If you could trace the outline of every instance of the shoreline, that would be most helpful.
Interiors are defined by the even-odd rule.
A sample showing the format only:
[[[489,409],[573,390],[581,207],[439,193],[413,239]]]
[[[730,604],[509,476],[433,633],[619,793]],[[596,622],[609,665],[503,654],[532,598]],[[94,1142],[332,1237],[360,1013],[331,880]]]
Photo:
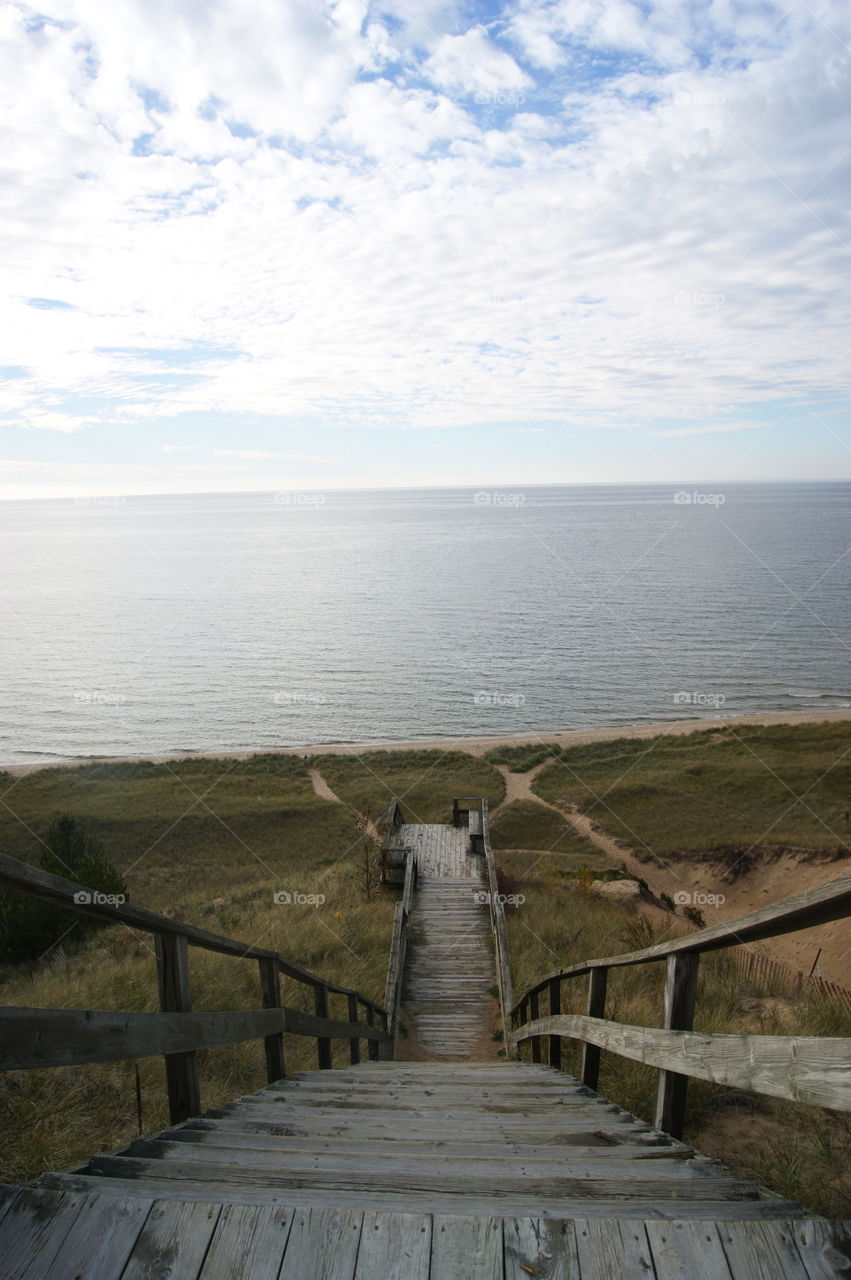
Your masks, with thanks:
[[[94,764],[141,763],[161,763],[189,759],[246,759],[263,754],[308,755],[360,755],[383,751],[411,751],[428,750],[461,751],[478,757],[497,747],[533,744],[554,744],[564,747],[628,738],[651,738],[659,736],[675,736],[736,725],[791,725],[841,722],[851,720],[851,708],[827,711],[756,713],[737,716],[677,720],[589,729],[523,734],[393,741],[376,743],[338,743],[214,751],[181,752],[115,756],[97,756],[25,763],[0,764],[0,771],[16,778],[50,768],[83,768]]]

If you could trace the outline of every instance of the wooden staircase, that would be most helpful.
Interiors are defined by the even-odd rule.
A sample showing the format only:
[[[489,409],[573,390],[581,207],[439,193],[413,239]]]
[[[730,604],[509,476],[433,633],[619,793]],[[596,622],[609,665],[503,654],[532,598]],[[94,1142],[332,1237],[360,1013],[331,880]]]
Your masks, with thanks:
[[[661,1129],[644,1123],[553,1065],[493,1058],[499,1047],[491,1033],[494,978],[503,1011],[514,1006],[484,804],[479,826],[393,826],[392,838],[417,853],[420,880],[408,873],[394,937],[384,1010],[357,992],[335,987],[284,958],[126,907],[127,922],[198,945],[259,959],[265,1009],[251,1013],[194,1015],[185,1010],[152,1014],[6,1010],[11,1064],[44,1065],[43,1052],[69,1053],[62,1029],[76,1036],[77,1061],[130,1057],[144,1035],[171,1060],[172,1128],[64,1172],[46,1174],[30,1187],[0,1187],[0,1280],[529,1280],[817,1280],[850,1280],[847,1224],[826,1222],[708,1159]],[[265,1038],[269,1085],[205,1116],[186,1109],[195,1070],[191,1048],[254,1036]],[[543,981],[551,1004],[543,1019],[535,988],[520,999],[503,1048],[509,1056],[524,1038],[539,1060],[543,1040],[553,1062],[563,1026],[592,1044],[604,1019],[559,1014],[558,974]],[[272,1067],[283,1060],[283,1033],[316,1037],[321,1069],[277,1078]],[[316,1015],[281,1006],[272,967],[314,988]],[[68,900],[75,887],[52,876],[8,867],[6,877]],[[351,1065],[329,1070],[334,1039],[350,1043]],[[161,991],[170,998],[169,954],[160,941]],[[329,1017],[328,994],[347,1001],[349,1021]],[[593,967],[585,966],[595,993],[602,987]],[[594,1059],[586,1054],[583,1073],[597,1072]],[[397,1060],[378,1059],[398,1043]],[[359,1060],[364,1041],[372,1060]]]
[[[16,1190],[0,1229],[9,1265],[2,1279],[89,1280],[222,1280],[226,1277],[349,1280],[564,1277],[713,1277],[781,1280],[842,1275],[829,1267],[829,1224],[804,1218],[798,1205],[774,1197],[637,1119],[557,1070],[532,1063],[370,1063],[337,1070],[303,1072],[112,1155],[96,1156],[77,1172],[44,1175],[34,1190]]]

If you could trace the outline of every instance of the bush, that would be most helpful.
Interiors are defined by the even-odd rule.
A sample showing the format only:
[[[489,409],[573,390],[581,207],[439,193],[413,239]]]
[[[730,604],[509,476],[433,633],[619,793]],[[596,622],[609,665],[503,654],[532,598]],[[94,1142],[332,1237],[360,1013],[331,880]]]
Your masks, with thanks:
[[[100,921],[68,911],[39,899],[15,893],[0,892],[0,963],[18,963],[40,959],[44,954],[70,938],[76,941],[99,926]],[[127,896],[126,884],[108,859],[103,845],[80,820],[64,814],[53,821],[44,839],[41,860],[42,869],[88,889],[105,894]]]

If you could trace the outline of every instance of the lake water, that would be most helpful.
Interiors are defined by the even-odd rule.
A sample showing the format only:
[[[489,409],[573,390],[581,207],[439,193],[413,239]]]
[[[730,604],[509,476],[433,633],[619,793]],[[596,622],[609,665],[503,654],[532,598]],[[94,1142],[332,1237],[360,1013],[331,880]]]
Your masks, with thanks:
[[[3,558],[0,634],[0,761],[6,763],[87,757],[551,731],[716,715],[832,709],[851,705],[851,483],[696,486],[650,485],[131,497],[121,500],[7,502],[0,505]]]

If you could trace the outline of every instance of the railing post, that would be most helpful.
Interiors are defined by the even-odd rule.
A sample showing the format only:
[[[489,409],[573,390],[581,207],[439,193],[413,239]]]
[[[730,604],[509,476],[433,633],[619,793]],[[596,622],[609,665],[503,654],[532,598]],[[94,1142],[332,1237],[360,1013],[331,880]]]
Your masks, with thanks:
[[[664,1003],[664,1028],[670,1030],[691,1031],[693,1024],[699,962],[699,952],[681,952],[668,956]],[[658,1075],[654,1125],[677,1139],[681,1138],[683,1130],[688,1076],[660,1068]]]
[[[561,988],[561,980],[557,976],[549,982],[549,1016],[556,1016],[560,1014],[561,1010],[560,992]],[[551,1067],[560,1068],[561,1064],[561,1038],[557,1035],[550,1035],[548,1039],[548,1062]]]
[[[261,957],[258,961],[260,973],[261,996],[263,1007],[274,1009],[281,1007],[280,980],[277,958]],[[264,1038],[267,1083],[272,1083],[277,1080],[284,1078],[286,1073],[283,1031]]]
[[[189,969],[188,942],[184,935],[173,933],[156,933],[155,938],[160,1008],[162,1012],[192,1012],[192,1002]],[[201,1113],[197,1051],[164,1055],[171,1124],[177,1124]]]
[[[605,1018],[605,1013],[608,967],[595,967],[590,970],[586,1013],[590,1017]],[[589,1088],[596,1090],[598,1085],[600,1057],[601,1049],[595,1045],[583,1043],[580,1071],[581,1082]]]
[[[329,1014],[328,989],[324,984],[319,984],[314,987],[314,1011],[317,1017],[328,1019]],[[328,1069],[332,1067],[331,1042],[329,1038],[319,1036],[317,1041],[318,1065],[320,1069]]]
[[[392,1041],[378,1042],[377,1049],[378,1049],[377,1056],[379,1060],[393,1060],[395,1052],[396,1037],[398,1033],[398,1027],[394,1024],[393,1037]],[[385,1009],[382,1017],[385,1032],[389,1034],[391,1025],[389,1017]]]
[[[348,1010],[348,1018],[350,1022],[359,1022],[358,998],[356,993],[352,992],[347,996]],[[360,1055],[359,1040],[356,1035],[349,1040],[350,1050],[350,1064],[358,1064],[360,1061]]]
[[[539,1015],[539,999],[537,991],[529,994],[529,1012],[530,1020],[533,1021],[537,1019]],[[532,1060],[535,1064],[541,1062],[541,1039],[538,1035],[531,1038],[531,1052]]]
[[[368,1060],[378,1060],[378,1042],[370,1038],[367,1042]],[[366,1005],[366,1021],[370,1027],[375,1027],[375,1014],[372,1005]]]

